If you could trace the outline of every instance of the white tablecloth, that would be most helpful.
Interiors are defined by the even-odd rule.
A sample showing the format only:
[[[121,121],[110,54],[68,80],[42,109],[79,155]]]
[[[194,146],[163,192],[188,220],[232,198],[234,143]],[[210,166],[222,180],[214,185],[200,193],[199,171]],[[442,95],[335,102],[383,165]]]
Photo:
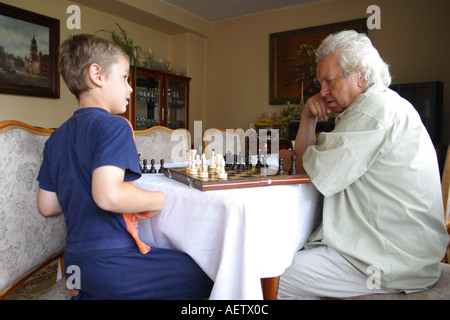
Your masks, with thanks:
[[[263,299],[260,278],[279,276],[291,263],[294,254],[303,247],[314,225],[317,210],[321,210],[321,196],[312,184],[281,186],[275,186],[203,192],[166,177],[162,174],[146,174],[136,182],[136,186],[144,189],[164,192],[166,196],[166,206],[155,218],[139,221],[139,235],[142,240],[151,246],[176,249],[188,253],[215,283],[209,299]]]

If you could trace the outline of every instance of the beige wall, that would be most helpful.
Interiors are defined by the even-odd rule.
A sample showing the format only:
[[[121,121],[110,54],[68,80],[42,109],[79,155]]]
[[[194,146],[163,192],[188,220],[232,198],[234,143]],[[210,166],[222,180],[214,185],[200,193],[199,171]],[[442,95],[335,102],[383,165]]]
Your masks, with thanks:
[[[151,48],[157,57],[170,59],[171,45],[171,36],[166,34],[102,12],[80,5],[81,13],[81,30],[69,30],[66,25],[66,21],[69,16],[66,12],[68,6],[75,3],[64,0],[37,0],[33,1],[23,0],[3,0],[1,2],[60,20],[60,34],[61,42],[71,34],[86,33],[94,33],[100,30],[112,30],[117,29],[115,22],[119,23],[126,30],[128,35],[146,52]],[[28,97],[16,95],[0,94],[0,120],[19,120],[31,124],[44,127],[59,127],[76,109],[77,101],[67,88],[61,78],[61,89],[60,99],[55,99]],[[197,88],[193,98],[198,100],[197,95],[203,96],[203,88]],[[110,34],[100,31],[98,35],[110,39]],[[178,45],[177,51],[185,52],[186,46]]]
[[[306,6],[275,11],[212,24],[211,35],[207,46],[206,103],[207,109],[205,121],[210,127],[248,128],[248,123],[259,121],[262,112],[280,112],[282,107],[269,105],[269,34],[273,33],[367,17],[366,8],[372,4],[377,4],[381,10],[381,29],[368,31],[370,37],[384,59],[390,64],[394,83],[433,81],[438,80],[444,82],[444,141],[448,144],[450,140],[450,69],[448,57],[450,50],[450,25],[448,17],[450,10],[450,1],[446,0],[334,0]]]
[[[381,30],[369,30],[369,35],[385,60],[390,64],[395,83],[431,81],[444,81],[444,142],[450,144],[450,128],[446,125],[450,118],[450,66],[448,62],[450,27],[447,15],[450,10],[450,2],[446,0],[333,0],[306,6],[274,11],[210,24],[210,28],[205,28],[204,21],[197,21],[178,12],[164,14],[171,23],[175,22],[193,31],[174,35],[161,32],[159,27],[150,28],[80,5],[82,12],[82,30],[68,31],[65,23],[68,16],[65,9],[74,2],[63,0],[2,0],[2,2],[59,19],[61,24],[61,39],[65,39],[69,33],[92,33],[100,29],[112,30],[115,26],[114,21],[118,22],[145,51],[151,47],[157,56],[170,59],[173,65],[179,65],[187,68],[188,76],[192,77],[190,104],[190,129],[194,120],[203,120],[203,129],[213,127],[248,128],[249,123],[258,121],[262,112],[281,112],[282,106],[269,106],[269,33],[284,31],[367,17],[366,9],[371,3],[381,7]],[[37,98],[0,94],[0,120],[19,120],[32,124],[47,127],[57,127],[75,111],[76,101],[61,82],[61,99]],[[174,9],[167,6],[150,6],[144,10],[156,10],[152,13],[159,16]],[[134,0],[122,0],[131,4],[141,2]]]

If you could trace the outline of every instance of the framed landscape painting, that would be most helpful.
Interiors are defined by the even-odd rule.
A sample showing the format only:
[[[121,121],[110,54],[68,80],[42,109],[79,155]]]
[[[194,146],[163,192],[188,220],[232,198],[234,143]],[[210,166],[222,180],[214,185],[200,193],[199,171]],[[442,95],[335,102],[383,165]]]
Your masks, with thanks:
[[[0,93],[59,98],[60,92],[59,74],[57,68],[57,58],[59,43],[59,20],[0,3]]]
[[[307,98],[319,92],[319,87],[315,80],[315,72],[316,66],[314,49],[317,49],[323,39],[327,36],[333,33],[344,30],[355,30],[360,33],[367,33],[367,18],[331,24],[288,31],[270,34],[270,104],[275,105],[284,104],[288,102],[295,103],[299,103],[302,97]]]

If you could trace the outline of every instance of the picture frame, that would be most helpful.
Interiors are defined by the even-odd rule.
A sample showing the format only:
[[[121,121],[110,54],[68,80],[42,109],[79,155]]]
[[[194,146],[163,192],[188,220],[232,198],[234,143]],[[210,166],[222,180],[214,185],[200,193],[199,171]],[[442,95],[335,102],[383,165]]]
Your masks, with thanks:
[[[60,37],[60,24],[59,20],[12,6],[0,3],[0,93],[55,98],[60,98],[60,79],[57,66],[58,52]]]
[[[288,102],[297,104],[315,94],[320,90],[315,77],[316,64],[314,50],[317,49],[323,39],[330,34],[345,30],[355,30],[360,33],[367,33],[367,18],[363,18],[354,20],[300,29],[274,33],[270,34],[270,105],[280,105]]]

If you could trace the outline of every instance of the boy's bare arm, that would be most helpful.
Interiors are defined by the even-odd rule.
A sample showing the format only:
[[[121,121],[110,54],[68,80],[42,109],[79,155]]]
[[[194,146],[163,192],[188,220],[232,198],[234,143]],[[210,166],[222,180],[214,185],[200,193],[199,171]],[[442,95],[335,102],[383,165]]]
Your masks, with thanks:
[[[165,204],[165,195],[161,192],[148,191],[137,187],[130,183],[124,182],[124,178],[125,170],[119,167],[113,166],[103,166],[94,170],[92,178],[92,196],[97,205],[104,210],[119,213],[141,213],[139,218],[149,218],[161,210]]]
[[[52,192],[41,189],[39,189],[38,196],[38,209],[41,213],[42,215],[47,216],[51,216],[55,215],[60,214],[62,213],[62,209],[56,194],[55,192]]]

